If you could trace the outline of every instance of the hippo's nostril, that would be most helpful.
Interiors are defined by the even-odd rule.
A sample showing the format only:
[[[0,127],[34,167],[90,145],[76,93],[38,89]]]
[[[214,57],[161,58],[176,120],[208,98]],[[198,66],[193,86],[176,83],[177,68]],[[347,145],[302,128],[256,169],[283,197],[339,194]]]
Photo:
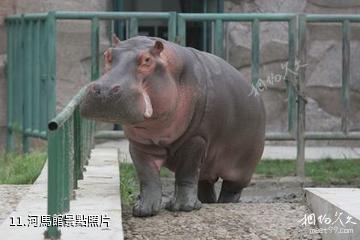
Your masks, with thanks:
[[[121,88],[121,86],[119,85],[116,85],[112,86],[112,87],[110,91],[111,94],[114,94],[119,92]]]
[[[90,91],[91,91],[97,95],[100,95],[101,93],[101,86],[100,88],[99,84],[92,84],[91,89],[90,87]]]

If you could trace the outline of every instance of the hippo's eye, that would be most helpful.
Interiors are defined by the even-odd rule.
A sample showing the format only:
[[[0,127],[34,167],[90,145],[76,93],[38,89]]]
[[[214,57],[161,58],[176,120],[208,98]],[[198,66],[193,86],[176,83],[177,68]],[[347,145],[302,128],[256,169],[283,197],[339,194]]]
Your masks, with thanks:
[[[150,57],[146,57],[144,61],[146,64],[149,64],[151,59]]]

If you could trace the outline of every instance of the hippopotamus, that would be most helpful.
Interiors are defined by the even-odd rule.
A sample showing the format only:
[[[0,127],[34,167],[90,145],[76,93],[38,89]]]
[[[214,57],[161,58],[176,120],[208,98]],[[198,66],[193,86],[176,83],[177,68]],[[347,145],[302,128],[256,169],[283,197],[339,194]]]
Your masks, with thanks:
[[[242,191],[249,183],[263,152],[265,137],[265,109],[260,95],[249,94],[252,90],[250,82],[245,79],[239,71],[217,56],[155,37],[137,36],[124,41],[116,40],[116,45],[105,51],[105,73],[97,80],[88,85],[86,94],[80,106],[80,112],[83,117],[99,121],[121,124],[125,135],[129,141],[129,151],[138,176],[140,191],[139,197],[133,207],[133,215],[139,217],[153,216],[158,213],[161,207],[162,191],[159,171],[161,167],[166,167],[175,173],[175,189],[173,198],[165,205],[167,209],[173,211],[189,211],[201,208],[201,203],[231,203],[238,202]],[[220,177],[223,181],[218,198],[213,187]]]

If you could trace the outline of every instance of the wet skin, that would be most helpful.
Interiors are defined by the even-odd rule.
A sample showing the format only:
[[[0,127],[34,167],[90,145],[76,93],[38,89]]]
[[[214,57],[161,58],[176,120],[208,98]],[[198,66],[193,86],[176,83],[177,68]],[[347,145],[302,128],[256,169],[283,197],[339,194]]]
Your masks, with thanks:
[[[89,85],[87,95],[81,106],[81,113],[84,117],[106,122],[121,123],[130,144],[130,153],[136,169],[140,184],[140,195],[133,209],[133,215],[141,217],[154,215],[160,210],[161,200],[161,185],[159,173],[160,168],[164,166],[175,172],[175,193],[173,199],[167,204],[166,208],[173,211],[189,211],[200,208],[202,203],[219,203],[235,202],[239,200],[242,189],[247,186],[263,151],[265,134],[265,113],[263,103],[260,96],[250,95],[251,87],[238,71],[223,60],[213,55],[190,48],[183,47],[159,38],[136,37],[125,41],[117,42],[116,47],[105,51],[105,73],[100,79]],[[219,198],[214,191],[214,184],[219,178],[224,179]]]

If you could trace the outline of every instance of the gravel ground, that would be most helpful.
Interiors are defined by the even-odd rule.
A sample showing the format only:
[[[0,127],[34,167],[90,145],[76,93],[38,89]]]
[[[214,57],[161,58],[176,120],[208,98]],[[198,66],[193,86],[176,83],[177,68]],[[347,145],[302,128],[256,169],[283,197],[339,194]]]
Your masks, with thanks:
[[[13,211],[14,211],[17,205],[21,199],[27,192],[30,189],[31,185],[0,185],[0,225],[8,216]]]
[[[316,234],[310,234],[310,230],[311,226],[301,226],[300,220],[307,214],[311,213],[309,209],[303,204],[303,196],[302,185],[293,178],[273,178],[269,179],[255,175],[250,186],[244,189],[240,203],[234,204],[204,204],[200,210],[187,213],[183,212],[173,213],[162,209],[159,215],[148,218],[134,218],[131,214],[131,207],[127,206],[123,206],[123,224],[125,239],[142,239],[157,240],[166,239],[183,240],[240,239],[244,240],[261,239],[274,239],[278,240],[287,239],[291,240],[304,239],[321,239],[320,235]],[[163,203],[168,201],[173,192],[174,182],[174,178],[162,178],[163,188]],[[221,184],[215,186],[218,193]]]
[[[193,239],[205,240],[220,239],[243,239],[241,240],[254,239],[322,239],[319,235],[309,234],[310,226],[302,227],[298,221],[309,211],[305,206],[299,203],[240,203],[238,204],[204,204],[200,210],[187,213],[184,212],[174,213],[162,210],[159,215],[149,218],[135,218],[131,216],[131,208],[127,208],[123,210],[123,223],[125,239],[170,239],[174,240]]]

